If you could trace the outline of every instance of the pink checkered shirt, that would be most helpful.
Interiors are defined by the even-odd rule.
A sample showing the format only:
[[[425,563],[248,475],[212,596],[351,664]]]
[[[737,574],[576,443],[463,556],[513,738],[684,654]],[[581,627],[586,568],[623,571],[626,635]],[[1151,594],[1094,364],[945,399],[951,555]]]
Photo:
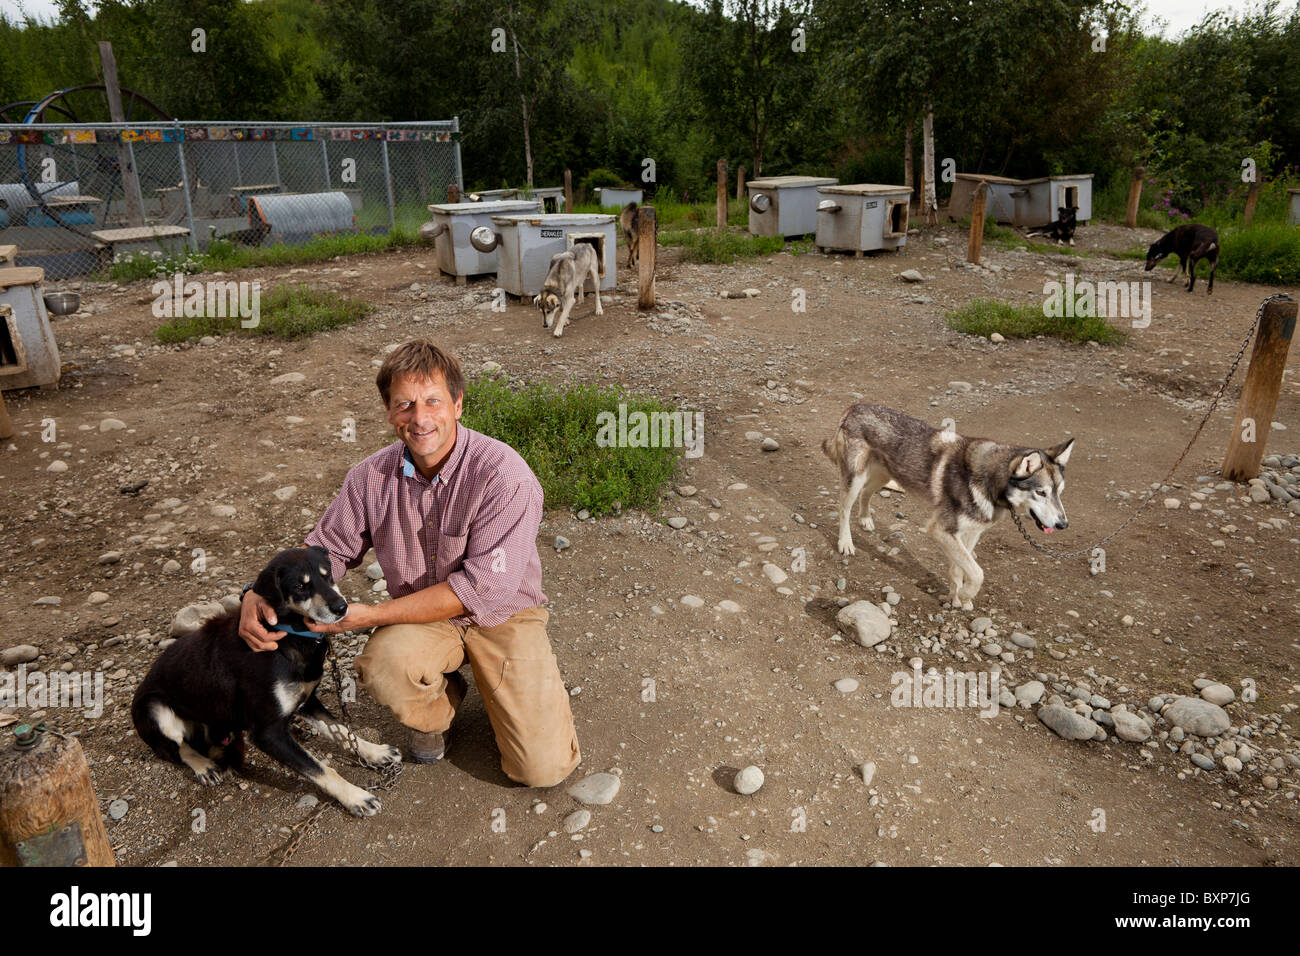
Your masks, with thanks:
[[[519,611],[545,604],[536,540],[543,511],[543,490],[523,458],[508,445],[457,423],[457,438],[450,456],[432,482],[417,471],[402,441],[394,442],[350,469],[338,494],[305,542],[328,550],[335,580],[359,564],[371,546],[384,573],[390,595],[396,599],[446,580],[469,613],[449,620],[454,624],[490,627],[504,622]]]

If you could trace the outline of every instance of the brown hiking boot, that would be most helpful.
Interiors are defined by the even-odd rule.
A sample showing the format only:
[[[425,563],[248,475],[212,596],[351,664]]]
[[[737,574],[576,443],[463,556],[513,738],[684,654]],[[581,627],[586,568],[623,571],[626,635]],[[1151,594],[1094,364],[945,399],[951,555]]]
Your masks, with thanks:
[[[432,763],[442,759],[446,751],[446,732],[423,732],[412,729],[409,736],[408,750],[413,761],[419,763]],[[446,693],[454,709],[459,707],[467,692],[467,681],[458,671],[444,675],[447,682]]]
[[[442,759],[445,753],[446,745],[444,734],[440,732],[422,732],[412,729],[409,736],[408,750],[412,761],[418,763],[432,763]]]

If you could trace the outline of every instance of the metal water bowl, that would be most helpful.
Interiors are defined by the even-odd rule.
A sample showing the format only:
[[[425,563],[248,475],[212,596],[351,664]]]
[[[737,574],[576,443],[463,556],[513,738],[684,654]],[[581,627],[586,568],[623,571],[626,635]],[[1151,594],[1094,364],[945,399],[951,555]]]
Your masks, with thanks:
[[[62,316],[72,314],[78,311],[80,306],[80,294],[75,292],[50,292],[42,294],[46,309],[51,315]]]

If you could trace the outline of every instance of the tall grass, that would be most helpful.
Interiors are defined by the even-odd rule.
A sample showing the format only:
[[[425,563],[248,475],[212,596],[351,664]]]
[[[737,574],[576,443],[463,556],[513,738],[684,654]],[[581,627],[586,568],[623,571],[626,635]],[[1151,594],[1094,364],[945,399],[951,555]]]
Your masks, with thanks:
[[[1300,229],[1280,223],[1253,224],[1249,229],[1229,230],[1220,233],[1221,250],[1217,275],[1238,281],[1285,285],[1300,283]]]
[[[733,262],[737,259],[766,255],[781,251],[786,244],[782,236],[755,236],[730,230],[720,232],[716,229],[705,229],[660,232],[659,243],[664,246],[677,246],[682,248],[682,261],[691,262],[723,264]]]
[[[673,411],[654,398],[629,393],[618,387],[540,383],[513,391],[502,379],[480,378],[467,383],[463,419],[465,425],[501,440],[519,452],[541,483],[548,507],[585,509],[598,516],[624,509],[657,510],[662,487],[673,477],[681,449],[670,447],[604,447],[597,443],[603,411],[617,416],[620,402],[626,405],[629,414]]]
[[[160,257],[137,255],[114,263],[109,270],[109,279],[120,282],[169,276],[179,271],[186,274],[257,267],[301,265],[331,260],[336,257],[380,252],[417,245],[428,245],[414,233],[400,228],[383,235],[372,235],[356,233],[319,237],[301,245],[279,244],[251,247],[216,239],[204,250],[178,257]]]

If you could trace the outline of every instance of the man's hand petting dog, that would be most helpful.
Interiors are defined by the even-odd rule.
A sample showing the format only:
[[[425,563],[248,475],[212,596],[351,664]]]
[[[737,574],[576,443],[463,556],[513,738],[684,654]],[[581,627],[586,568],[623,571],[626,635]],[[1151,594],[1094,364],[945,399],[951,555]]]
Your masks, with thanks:
[[[309,631],[319,634],[333,634],[353,630],[363,630],[378,626],[383,622],[377,621],[374,606],[359,603],[349,605],[345,616],[337,622],[324,624],[306,618],[305,624]]]
[[[263,623],[273,628],[277,623],[277,618],[271,603],[251,589],[244,594],[241,606],[238,634],[254,652],[272,651],[277,648],[279,640],[285,636],[285,632],[269,630]]]

